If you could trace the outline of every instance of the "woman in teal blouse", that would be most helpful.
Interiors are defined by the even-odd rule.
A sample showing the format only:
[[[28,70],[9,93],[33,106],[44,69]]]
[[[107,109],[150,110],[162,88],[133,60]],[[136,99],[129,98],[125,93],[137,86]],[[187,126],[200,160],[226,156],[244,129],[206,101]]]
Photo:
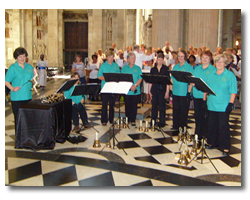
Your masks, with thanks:
[[[6,74],[5,79],[5,84],[11,91],[11,101],[12,109],[14,116],[15,126],[16,128],[17,122],[17,118],[19,107],[21,104],[25,104],[29,102],[32,98],[32,90],[31,92],[32,85],[31,81],[34,75],[33,69],[34,71],[34,69],[30,64],[26,63],[26,59],[28,55],[27,51],[24,48],[20,47],[16,49],[15,50],[13,54],[13,55],[16,61],[15,63],[10,66]]]
[[[139,101],[141,92],[140,89],[140,84],[142,80],[141,74],[142,76],[142,71],[140,67],[136,65],[135,64],[136,55],[132,52],[130,52],[127,57],[129,64],[123,67],[121,71],[121,73],[123,73],[132,74],[134,83],[131,87],[131,88],[127,95],[126,94],[124,98],[125,102],[125,109],[126,117],[128,117],[128,122],[131,122],[131,125],[134,126],[136,125],[135,120],[136,120],[137,110],[137,105]]]
[[[188,93],[188,83],[177,81],[172,75],[171,80],[172,78],[173,88],[173,128],[175,129],[179,129],[179,127],[185,128],[184,127],[188,125],[187,124],[188,108],[188,100],[190,97],[190,93]],[[182,50],[180,51],[179,51],[177,56],[178,58],[179,63],[174,66],[173,71],[180,71],[193,72],[193,68],[187,61],[187,55],[186,51]]]
[[[103,94],[105,93],[101,94],[102,102],[102,106],[101,121],[102,125],[106,125],[108,121],[112,124],[114,119],[114,109],[116,97],[116,95],[110,94]],[[101,81],[101,90],[106,82],[103,73],[120,73],[120,71],[119,66],[114,62],[114,51],[110,50],[106,52],[106,55],[107,61],[102,64],[98,72],[98,79],[102,80]],[[108,105],[109,103],[109,117],[108,114],[108,108],[107,110]]]
[[[204,101],[207,97],[208,119],[208,139],[207,137],[208,148],[213,148],[217,147],[222,150],[224,155],[226,155],[229,153],[231,145],[230,136],[229,119],[229,115],[232,111],[233,105],[237,91],[237,83],[236,78],[234,74],[226,69],[227,58],[224,54],[219,54],[214,59],[217,70],[210,75],[207,80],[208,85],[217,95],[208,95],[204,94]]]
[[[64,95],[66,99],[71,99],[72,101],[72,118],[74,126],[72,132],[78,132],[81,130],[79,126],[79,114],[82,121],[82,123],[85,128],[89,128],[90,126],[90,124],[88,122],[88,118],[86,110],[84,104],[83,106],[84,98],[86,98],[81,95],[75,96],[71,96],[72,93],[76,85],[80,84],[82,82],[78,81],[74,86],[70,88],[70,90],[64,92]],[[76,79],[80,80],[80,77],[78,73],[76,72],[74,72],[71,76],[71,80]]]
[[[206,136],[207,129],[206,128],[206,118],[205,118],[207,110],[206,111],[206,106],[203,105],[207,102],[203,102],[203,98],[204,94],[202,91],[196,89],[195,85],[193,88],[194,105],[195,117],[195,134],[199,135],[198,136],[198,139],[201,140],[202,136]],[[217,70],[216,69],[211,63],[212,59],[212,53],[208,50],[203,52],[202,52],[201,56],[202,64],[198,66],[194,69],[193,74],[196,77],[200,78],[205,82],[207,82],[208,76]]]

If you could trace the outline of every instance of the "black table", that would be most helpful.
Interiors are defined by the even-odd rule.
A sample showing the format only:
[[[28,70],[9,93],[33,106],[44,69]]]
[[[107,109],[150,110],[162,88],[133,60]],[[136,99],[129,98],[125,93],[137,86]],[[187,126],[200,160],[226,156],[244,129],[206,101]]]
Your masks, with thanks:
[[[18,116],[18,120],[16,136],[15,143],[15,148],[26,148],[35,150],[46,149],[53,149],[56,142],[64,143],[71,130],[72,107],[72,103],[71,99],[66,99],[63,101],[51,104],[41,103],[40,100],[35,100],[31,101],[27,104],[20,106]]]

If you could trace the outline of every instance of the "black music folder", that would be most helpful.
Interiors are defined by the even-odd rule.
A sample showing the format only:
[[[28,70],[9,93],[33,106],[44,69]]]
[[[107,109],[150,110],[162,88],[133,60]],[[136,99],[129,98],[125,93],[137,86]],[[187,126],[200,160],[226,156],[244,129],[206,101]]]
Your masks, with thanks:
[[[87,94],[91,95],[95,95],[99,93],[100,92],[101,84],[93,83],[89,83],[91,84],[87,84],[76,86],[72,92],[71,96],[87,95]]]
[[[172,85],[172,84],[168,76],[164,75],[147,74],[146,74],[145,74],[141,75],[141,76],[145,82],[146,81],[147,83],[156,84],[168,85]]]
[[[174,78],[178,81],[183,82],[187,82],[187,79],[186,81],[185,77],[189,77],[194,75],[190,72],[182,71],[177,71],[174,70],[170,71],[170,72]]]
[[[179,71],[170,71],[170,72],[177,81],[189,83],[194,83],[196,88],[201,91],[206,93],[216,95],[212,89],[200,78],[193,76],[193,74],[189,72]]]
[[[205,93],[212,94],[212,95],[216,95],[212,89],[200,78],[192,76],[188,77],[188,76],[184,78],[186,79],[188,83],[194,83],[197,90],[199,90]]]
[[[104,77],[106,82],[131,82],[133,83],[133,78],[132,74],[122,73],[103,73]]]
[[[65,91],[70,90],[70,88],[74,86],[74,84],[79,80],[77,79],[72,79],[74,80],[69,80],[65,82],[64,83],[55,93],[57,93]]]

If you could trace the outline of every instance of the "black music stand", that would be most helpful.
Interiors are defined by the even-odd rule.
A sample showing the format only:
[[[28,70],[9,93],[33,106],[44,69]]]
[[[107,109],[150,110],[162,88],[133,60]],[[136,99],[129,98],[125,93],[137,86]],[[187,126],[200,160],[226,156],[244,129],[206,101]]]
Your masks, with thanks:
[[[79,80],[76,79],[72,79],[74,80],[69,80],[64,82],[62,86],[55,92],[55,94],[57,93],[61,93],[68,90],[72,87],[73,87],[76,82]],[[63,128],[65,131],[65,125],[64,121],[65,123],[64,107],[64,100],[63,102]]]
[[[65,91],[70,90],[70,88],[74,86],[74,84],[79,80],[77,79],[71,79],[73,80],[69,80],[65,82],[64,83],[55,93],[57,93]]]
[[[81,95],[83,96],[88,94],[91,95],[95,95],[99,93],[101,88],[101,84],[82,84],[84,85],[75,86],[74,90],[72,92],[71,96],[77,96]],[[95,126],[91,126],[95,131],[99,133],[100,132],[93,127]],[[85,97],[84,99],[84,105],[85,103]],[[80,129],[79,133],[81,131]]]
[[[115,82],[119,84],[119,82],[131,82],[130,88],[133,83],[133,78],[132,74],[120,73],[103,73],[105,81],[108,82]],[[110,129],[113,128],[113,137],[112,135],[113,141],[113,150],[115,146],[115,140],[116,140],[118,144],[119,142],[115,136],[114,130],[114,126],[116,122],[117,121],[113,121],[113,123],[110,128]],[[129,91],[129,88],[127,91],[119,92],[120,91],[112,92],[106,92],[104,93],[109,93],[113,95],[114,94],[126,95]],[[120,122],[120,97],[119,99],[119,111],[118,118],[119,122]],[[127,154],[124,149],[125,148],[122,148],[125,154],[127,155]],[[102,90],[101,93],[103,93]],[[104,86],[105,88],[105,85]],[[119,130],[120,132],[120,129]]]
[[[190,77],[194,75],[190,72],[182,71],[177,71],[173,70],[171,71],[170,72],[175,79],[180,82],[186,82],[188,81],[184,78],[186,77]]]
[[[169,76],[165,75],[161,75],[149,74],[144,74],[146,75],[142,75],[142,78],[147,82],[153,84],[171,85],[172,85],[171,80],[170,82]],[[157,126],[155,126],[155,129],[161,132],[164,138],[165,138],[164,132],[162,128],[163,127]]]

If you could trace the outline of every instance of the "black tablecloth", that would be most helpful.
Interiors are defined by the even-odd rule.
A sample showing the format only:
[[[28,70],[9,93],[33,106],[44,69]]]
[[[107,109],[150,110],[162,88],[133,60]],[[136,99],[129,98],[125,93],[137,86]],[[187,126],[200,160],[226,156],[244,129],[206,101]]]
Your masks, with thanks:
[[[65,142],[66,138],[69,134],[71,130],[72,106],[72,102],[69,98],[61,102],[50,104],[43,104],[38,100],[34,100],[25,105],[21,105],[19,109],[18,118],[18,122],[15,143],[15,148],[27,148],[36,150],[43,149],[53,149],[57,141],[61,143]]]

